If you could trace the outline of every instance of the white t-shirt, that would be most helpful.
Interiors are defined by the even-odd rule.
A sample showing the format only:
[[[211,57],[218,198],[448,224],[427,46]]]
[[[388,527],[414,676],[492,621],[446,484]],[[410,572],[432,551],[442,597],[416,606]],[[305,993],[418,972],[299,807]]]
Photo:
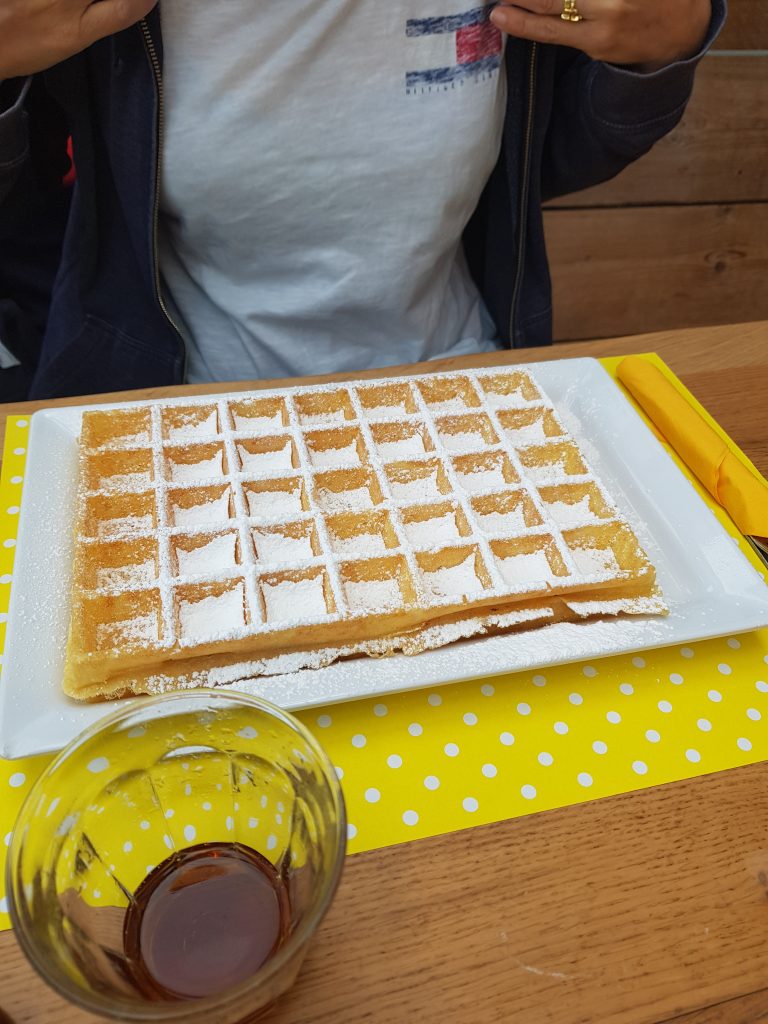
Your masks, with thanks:
[[[255,4],[235,0],[162,0],[165,119],[161,180],[160,263],[164,291],[187,340],[189,381],[228,380],[353,370],[493,348],[492,329],[463,258],[460,238],[498,156],[506,97],[501,36],[488,20],[490,6],[465,9],[466,0],[301,0]]]

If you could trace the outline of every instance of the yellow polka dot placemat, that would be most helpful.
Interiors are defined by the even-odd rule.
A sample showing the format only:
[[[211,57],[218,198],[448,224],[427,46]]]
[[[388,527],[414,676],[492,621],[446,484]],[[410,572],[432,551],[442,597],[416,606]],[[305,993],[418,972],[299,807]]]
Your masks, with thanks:
[[[349,852],[353,853],[752,763],[764,758],[768,739],[768,630],[684,646],[557,667],[535,674],[521,673],[318,708],[298,714],[324,745],[342,781],[349,816]],[[4,637],[29,422],[11,417],[7,423],[0,492],[0,644]],[[48,756],[0,763],[0,863],[3,859],[21,802]],[[758,569],[759,564],[724,512],[715,507],[719,519]],[[0,876],[0,929],[9,927],[3,872]],[[188,833],[196,829],[194,802],[176,812],[189,816]],[[683,387],[658,358],[650,356],[685,394]],[[619,360],[604,360],[611,373]]]

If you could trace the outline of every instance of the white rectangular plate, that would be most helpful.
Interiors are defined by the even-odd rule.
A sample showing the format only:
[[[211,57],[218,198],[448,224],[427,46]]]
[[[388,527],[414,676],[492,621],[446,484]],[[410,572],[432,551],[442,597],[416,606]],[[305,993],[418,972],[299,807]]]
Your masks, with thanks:
[[[597,361],[577,359],[531,364],[531,369],[581,446],[622,513],[628,518],[655,566],[670,610],[669,617],[554,625],[524,633],[466,641],[414,656],[350,660],[324,668],[236,684],[238,688],[266,697],[290,710],[350,699],[682,643],[768,626],[768,588]],[[0,695],[0,756],[14,758],[60,749],[85,727],[113,709],[113,704],[76,704],[65,697],[61,689],[68,623],[78,444],[82,413],[88,406],[47,409],[33,415],[20,519]]]

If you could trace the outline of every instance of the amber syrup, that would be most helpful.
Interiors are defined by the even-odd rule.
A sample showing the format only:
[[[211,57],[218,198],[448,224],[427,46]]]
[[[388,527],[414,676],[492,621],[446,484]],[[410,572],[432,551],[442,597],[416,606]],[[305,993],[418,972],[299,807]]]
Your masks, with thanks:
[[[289,932],[290,914],[287,887],[273,865],[258,853],[241,843],[201,843],[173,854],[152,871],[138,887],[124,921],[124,947],[135,985],[150,1000],[193,999],[213,995],[248,979],[277,951]]]

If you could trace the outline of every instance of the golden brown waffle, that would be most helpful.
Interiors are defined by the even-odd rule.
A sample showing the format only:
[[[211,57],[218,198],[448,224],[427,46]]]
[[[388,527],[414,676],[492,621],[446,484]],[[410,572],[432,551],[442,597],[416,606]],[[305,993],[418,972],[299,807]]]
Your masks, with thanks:
[[[527,628],[553,619],[661,611],[653,567],[531,374],[518,370],[492,370],[393,379],[113,408],[83,414],[71,622],[64,687],[74,698],[91,699],[199,684],[221,674],[270,672],[289,658],[292,669],[355,654],[409,652],[498,629]]]

